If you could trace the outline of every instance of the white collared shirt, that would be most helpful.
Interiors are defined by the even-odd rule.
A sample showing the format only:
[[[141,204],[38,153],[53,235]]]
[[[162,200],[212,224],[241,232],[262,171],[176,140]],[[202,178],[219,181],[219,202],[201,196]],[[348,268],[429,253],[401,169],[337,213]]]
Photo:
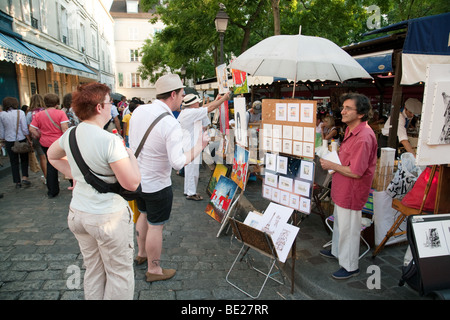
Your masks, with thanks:
[[[146,193],[153,193],[171,185],[171,169],[180,170],[184,165],[186,161],[182,144],[183,136],[180,124],[175,118],[169,107],[163,102],[159,100],[155,100],[152,104],[142,105],[135,109],[130,120],[129,140],[130,144],[130,148],[134,151],[138,148],[139,144],[148,128],[159,115],[167,111],[171,115],[162,118],[149,135],[137,159],[141,175],[141,183],[142,191]]]
[[[407,118],[405,110],[404,110],[399,114],[397,132],[398,140],[401,141],[408,140],[407,131],[405,127],[406,123],[406,118]],[[382,134],[386,136],[389,136],[389,129],[391,128],[391,124],[390,123],[391,117],[389,117],[384,126],[382,129]]]

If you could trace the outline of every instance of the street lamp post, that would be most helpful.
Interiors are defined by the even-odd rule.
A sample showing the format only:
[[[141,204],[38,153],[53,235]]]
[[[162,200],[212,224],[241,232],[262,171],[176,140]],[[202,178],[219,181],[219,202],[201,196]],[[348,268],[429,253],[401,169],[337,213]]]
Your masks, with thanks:
[[[225,7],[221,2],[219,5],[220,9],[215,18],[215,22],[216,30],[219,34],[220,44],[220,64],[224,64],[224,57],[223,46],[224,34],[227,28],[229,17],[225,11]]]

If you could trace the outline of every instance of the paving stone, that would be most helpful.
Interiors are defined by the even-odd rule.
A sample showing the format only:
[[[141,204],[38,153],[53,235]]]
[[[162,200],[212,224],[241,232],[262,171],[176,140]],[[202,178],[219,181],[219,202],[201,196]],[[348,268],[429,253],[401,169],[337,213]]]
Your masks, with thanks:
[[[5,195],[0,201],[0,300],[84,300],[83,283],[77,290],[67,288],[68,268],[74,265],[81,269],[81,278],[84,274],[83,259],[77,242],[67,225],[67,216],[71,193],[67,188],[69,182],[61,180],[61,195],[52,199],[46,198],[46,186],[40,182],[41,173],[30,173],[31,188],[19,190],[13,188],[10,174],[0,178],[0,192]],[[201,201],[188,201],[183,195],[184,178],[172,174],[174,197],[171,219],[164,228],[162,263],[163,267],[177,269],[177,274],[171,280],[149,283],[145,281],[146,264],[135,267],[135,300],[211,300],[254,301],[226,282],[226,276],[241,246],[228,228],[217,237],[220,224],[204,212],[209,198],[205,191],[212,172],[207,166],[201,166],[198,191],[205,199]],[[373,260],[370,252],[360,260],[361,274],[348,282],[339,282],[331,278],[331,272],[337,271],[338,263],[321,257],[318,252],[331,237],[330,233],[324,228],[322,219],[314,213],[302,220],[297,241],[294,274],[295,291],[291,292],[292,261],[289,259],[280,267],[286,283],[280,285],[269,279],[259,300],[362,299],[387,300],[429,299],[420,296],[409,287],[398,287],[397,283],[406,245],[388,246]],[[261,180],[248,183],[235,213],[236,217],[243,218],[251,208],[262,212],[270,202],[261,197]],[[246,258],[236,265],[231,278],[250,291],[259,290],[259,285],[264,277],[250,268]],[[368,290],[366,283],[368,275],[365,270],[372,265],[378,266],[382,273],[381,290]],[[247,257],[259,264],[263,261],[250,251]],[[15,209],[18,201],[22,201],[20,210]]]

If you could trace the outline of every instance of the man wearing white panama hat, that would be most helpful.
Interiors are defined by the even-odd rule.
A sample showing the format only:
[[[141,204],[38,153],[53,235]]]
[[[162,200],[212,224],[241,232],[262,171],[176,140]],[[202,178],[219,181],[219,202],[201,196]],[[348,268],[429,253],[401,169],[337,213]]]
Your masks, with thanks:
[[[183,130],[187,134],[183,135],[185,151],[193,148],[198,135],[210,122],[208,116],[209,113],[213,111],[229,98],[229,93],[224,94],[226,95],[220,96],[218,95],[214,101],[202,107],[199,106],[202,101],[198,95],[192,94],[186,95],[183,99],[182,106],[183,108],[178,118],[179,121]],[[199,175],[199,166],[201,163],[201,153],[194,160],[185,167],[184,194],[186,195],[186,199],[191,200],[199,201],[203,199],[197,192],[197,188]]]
[[[130,129],[129,134],[130,148],[135,151],[150,125],[161,115],[166,114],[154,127],[147,138],[138,159],[138,164],[141,174],[142,193],[137,202],[141,214],[136,224],[138,251],[136,259],[138,265],[148,260],[148,266],[146,274],[146,281],[150,282],[169,279],[175,275],[176,269],[163,269],[160,265],[160,258],[162,250],[162,236],[164,224],[169,220],[173,198],[171,176],[172,169],[179,170],[192,161],[203,149],[209,142],[208,134],[200,135],[193,149],[184,152],[182,142],[183,133],[180,125],[173,115],[172,111],[179,110],[184,94],[184,87],[179,76],[175,74],[168,74],[159,78],[156,82],[156,100],[151,104],[142,105],[134,111],[133,116],[130,121]]]

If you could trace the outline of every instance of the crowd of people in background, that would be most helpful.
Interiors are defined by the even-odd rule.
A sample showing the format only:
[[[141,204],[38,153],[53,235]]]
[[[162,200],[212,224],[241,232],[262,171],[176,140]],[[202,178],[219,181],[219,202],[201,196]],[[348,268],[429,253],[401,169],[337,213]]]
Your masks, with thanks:
[[[210,114],[224,102],[230,99],[229,93],[217,96],[213,102],[204,103],[197,93],[186,94],[180,78],[176,75],[165,75],[156,82],[157,100],[147,103],[136,97],[129,100],[123,95],[120,100],[112,100],[109,87],[96,83],[79,86],[75,92],[64,96],[61,103],[58,95],[50,93],[43,96],[35,93],[30,99],[30,104],[19,107],[18,99],[10,97],[3,99],[3,110],[0,120],[0,135],[10,159],[13,182],[16,188],[29,187],[29,153],[17,153],[12,150],[15,141],[28,142],[39,162],[48,197],[57,197],[60,191],[59,180],[60,173],[71,183],[68,189],[73,190],[68,219],[69,227],[77,239],[86,264],[85,295],[86,299],[132,299],[134,290],[133,259],[129,260],[130,252],[134,250],[130,207],[122,197],[113,193],[102,194],[94,191],[79,170],[73,156],[69,138],[70,133],[78,127],[83,127],[75,136],[94,171],[108,180],[115,176],[122,186],[131,190],[141,187],[137,207],[139,214],[136,224],[138,251],[134,261],[138,264],[147,263],[146,281],[150,282],[171,279],[177,270],[163,268],[160,264],[163,225],[170,219],[173,197],[170,178],[172,170],[184,170],[185,182],[184,193],[186,199],[199,201],[203,199],[197,190],[201,152],[209,142],[207,129],[210,124]],[[337,203],[334,214],[339,216],[341,230],[335,227],[332,250],[320,253],[328,257],[337,257],[339,251],[341,268],[332,276],[339,279],[350,277],[359,273],[356,251],[348,252],[349,244],[337,239],[348,224],[360,225],[359,220],[349,221],[348,216],[359,217],[360,207],[365,203],[366,191],[359,192],[358,205],[349,206],[357,192],[340,194],[335,184],[346,184],[352,189],[356,182],[364,177],[367,190],[376,162],[377,139],[384,134],[386,117],[381,116],[378,110],[372,111],[368,98],[362,95],[348,94],[339,113],[325,107],[318,107],[315,137],[323,141],[334,141],[356,154],[359,143],[367,143],[368,154],[358,153],[360,158],[369,157],[370,169],[357,167],[349,161],[338,167],[330,162],[321,160],[321,167],[339,172],[333,176],[332,192],[333,200]],[[97,238],[99,232],[90,230],[93,223],[99,227],[113,220],[121,220],[120,228],[109,234],[111,242],[107,245]],[[261,122],[262,102],[257,100],[250,103],[247,113],[247,123]],[[143,135],[154,119],[163,122],[152,133],[151,139],[143,140]],[[405,110],[417,113],[421,105],[408,99]],[[117,255],[114,266],[104,263],[105,251],[111,256]],[[132,151],[137,149],[142,139],[142,155],[138,159]],[[359,240],[359,230],[354,229],[351,241]]]

